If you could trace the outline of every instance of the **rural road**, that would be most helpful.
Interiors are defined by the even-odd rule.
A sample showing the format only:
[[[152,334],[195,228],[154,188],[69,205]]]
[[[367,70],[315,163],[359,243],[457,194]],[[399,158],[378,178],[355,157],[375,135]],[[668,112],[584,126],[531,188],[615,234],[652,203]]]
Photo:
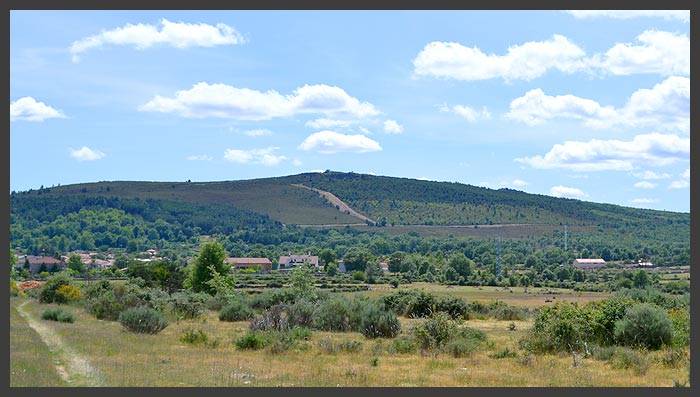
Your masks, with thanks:
[[[40,321],[34,319],[24,308],[27,303],[26,301],[17,306],[18,313],[26,320],[28,324],[40,337],[42,341],[46,344],[50,351],[58,356],[59,360],[54,362],[54,366],[62,379],[71,386],[103,386],[102,376],[98,370],[92,366],[88,360],[68,346],[60,337],[57,333],[48,326]]]
[[[302,184],[292,184],[292,186],[298,187],[313,191],[317,193],[327,200],[329,203],[337,208],[342,212],[348,214],[357,218],[365,222],[369,222],[373,224],[377,222],[358,212],[353,209],[339,198],[332,193],[315,188],[309,187]]]

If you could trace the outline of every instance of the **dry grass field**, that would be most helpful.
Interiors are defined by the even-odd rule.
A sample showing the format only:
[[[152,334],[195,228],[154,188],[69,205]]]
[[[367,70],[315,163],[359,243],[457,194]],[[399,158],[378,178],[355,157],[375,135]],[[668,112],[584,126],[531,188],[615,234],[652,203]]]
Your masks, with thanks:
[[[248,322],[221,323],[214,312],[209,312],[203,319],[173,322],[158,335],[144,335],[127,332],[116,322],[98,320],[77,307],[67,307],[77,317],[74,324],[65,324],[40,320],[43,309],[53,306],[22,298],[12,298],[11,303],[13,310],[11,346],[12,385],[61,385],[61,379],[51,373],[51,354],[14,311],[17,305],[24,303],[22,311],[48,326],[73,353],[87,360],[98,373],[100,385],[109,386],[671,386],[676,382],[683,383],[688,381],[687,365],[672,368],[662,365],[663,351],[643,353],[649,367],[644,371],[614,368],[609,362],[567,355],[531,355],[518,348],[518,341],[531,325],[530,321],[515,321],[515,330],[509,330],[510,321],[484,320],[469,320],[464,324],[485,331],[488,337],[486,346],[467,357],[457,358],[445,354],[397,353],[389,351],[393,340],[385,339],[370,340],[357,333],[313,332],[310,338],[288,352],[271,354],[267,349],[257,351],[239,350],[232,342],[245,333],[248,327]],[[474,291],[463,287],[455,288],[457,293],[470,299],[496,297],[503,300],[511,295],[510,303],[525,306],[535,305],[535,300],[524,294],[495,291],[486,288]],[[361,343],[360,351],[329,353],[320,347],[319,342],[325,339],[340,341],[356,340]],[[181,334],[189,329],[200,329],[219,344],[215,346],[190,345],[180,341]],[[401,318],[403,333],[422,320]],[[515,357],[496,358],[495,354],[506,349],[515,352]],[[574,296],[562,293],[556,298],[576,300]],[[440,294],[443,287],[431,286],[431,291]],[[70,359],[64,355],[57,358],[58,362]],[[596,298],[591,296],[581,296],[583,300]],[[382,292],[375,290],[369,294],[378,294]]]

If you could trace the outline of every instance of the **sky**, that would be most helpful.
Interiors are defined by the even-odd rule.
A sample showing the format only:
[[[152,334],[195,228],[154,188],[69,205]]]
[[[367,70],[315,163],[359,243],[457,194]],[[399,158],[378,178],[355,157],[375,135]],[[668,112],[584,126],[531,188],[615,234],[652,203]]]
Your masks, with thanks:
[[[689,15],[688,11],[420,11],[327,12],[317,11],[141,12],[111,11],[12,11],[10,69],[11,190],[102,180],[205,181],[245,179],[330,170],[456,182],[636,207],[689,212],[690,154]]]

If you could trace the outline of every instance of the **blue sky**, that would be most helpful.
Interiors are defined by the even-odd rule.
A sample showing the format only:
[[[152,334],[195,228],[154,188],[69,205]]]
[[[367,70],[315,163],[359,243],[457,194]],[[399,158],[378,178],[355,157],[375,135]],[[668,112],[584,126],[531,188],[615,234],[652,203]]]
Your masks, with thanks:
[[[265,177],[328,169],[458,182],[649,208],[689,212],[689,25],[686,12],[657,14],[604,12],[584,15],[561,12],[299,12],[11,12],[11,190],[99,180],[211,181]]]

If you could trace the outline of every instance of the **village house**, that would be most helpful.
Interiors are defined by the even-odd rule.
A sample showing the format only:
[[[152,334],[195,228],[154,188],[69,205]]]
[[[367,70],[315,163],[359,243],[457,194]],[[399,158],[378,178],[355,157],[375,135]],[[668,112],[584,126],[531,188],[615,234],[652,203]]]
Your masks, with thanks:
[[[389,271],[389,265],[387,261],[380,261],[379,264],[379,266],[384,273],[388,273]]]
[[[594,259],[590,259],[578,258],[573,261],[573,267],[577,269],[586,270],[591,270],[600,269],[606,265],[606,261],[600,258]]]
[[[24,259],[24,265],[28,265],[30,273],[38,273],[44,271],[55,271],[64,269],[66,265],[65,261],[48,256],[39,256],[27,255]]]
[[[255,268],[261,271],[268,271],[272,269],[272,262],[267,258],[252,258],[248,257],[242,258],[234,257],[230,257],[225,259],[225,263],[229,265],[234,269],[244,269]]]
[[[643,261],[641,260],[635,263],[624,264],[623,267],[628,268],[652,268],[656,266],[652,263],[647,261]]]
[[[288,270],[303,264],[309,265],[318,270],[319,268],[319,260],[318,256],[313,256],[309,254],[305,255],[294,255],[290,254],[286,256],[280,256],[278,262],[279,266],[278,270]]]

